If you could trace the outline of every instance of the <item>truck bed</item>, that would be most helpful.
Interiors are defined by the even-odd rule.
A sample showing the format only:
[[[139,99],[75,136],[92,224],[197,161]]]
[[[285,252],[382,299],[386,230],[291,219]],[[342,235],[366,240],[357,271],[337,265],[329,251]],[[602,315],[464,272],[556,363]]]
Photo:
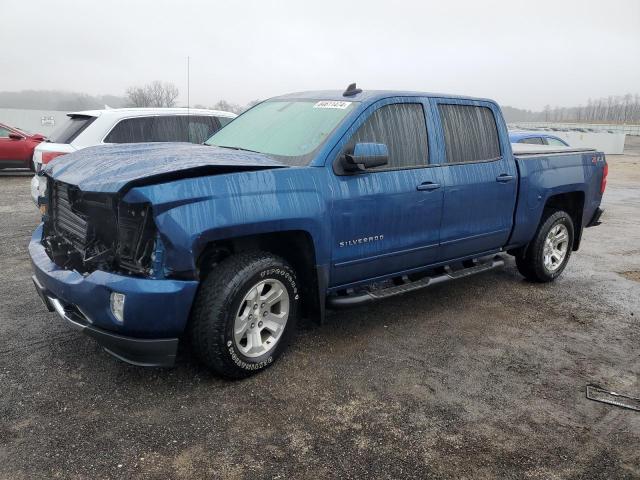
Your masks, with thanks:
[[[561,154],[565,153],[588,152],[594,152],[595,149],[579,147],[563,147],[544,145],[539,145],[519,143],[511,143],[513,155],[522,156],[542,154],[552,154],[556,153]]]
[[[509,242],[510,246],[526,244],[533,236],[543,214],[544,208],[549,198],[562,195],[574,195],[576,202],[583,204],[582,218],[576,219],[576,238],[578,243],[574,244],[574,249],[578,246],[582,227],[588,225],[599,205],[601,196],[600,190],[605,162],[604,154],[593,149],[519,144],[511,144],[519,175],[519,189],[514,221],[514,228]]]

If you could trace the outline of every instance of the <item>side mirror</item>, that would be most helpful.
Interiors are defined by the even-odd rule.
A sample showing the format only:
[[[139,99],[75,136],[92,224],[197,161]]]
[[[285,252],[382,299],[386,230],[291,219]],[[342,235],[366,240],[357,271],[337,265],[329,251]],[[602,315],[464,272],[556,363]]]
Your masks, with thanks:
[[[9,136],[10,139],[15,140],[21,140],[24,138],[20,135],[15,133],[10,133]]]
[[[352,153],[346,153],[342,160],[342,164],[345,171],[352,172],[360,172],[368,169],[386,165],[388,162],[388,149],[386,145],[381,143],[357,143],[354,147]]]

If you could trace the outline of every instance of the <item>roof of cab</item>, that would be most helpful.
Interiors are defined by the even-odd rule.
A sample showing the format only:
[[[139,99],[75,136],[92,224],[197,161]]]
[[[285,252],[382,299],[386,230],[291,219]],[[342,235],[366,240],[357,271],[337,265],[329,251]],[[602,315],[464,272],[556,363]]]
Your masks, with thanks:
[[[484,98],[437,93],[409,91],[379,90],[363,90],[362,92],[348,96],[344,96],[344,91],[338,90],[326,90],[297,92],[271,98],[270,100],[278,99],[279,100],[293,99],[300,100],[327,100],[336,101],[373,102],[382,99],[392,97],[427,97],[482,101],[495,103],[493,100]]]
[[[151,108],[143,108],[133,107],[131,108],[110,108],[95,110],[87,110],[67,113],[67,116],[90,116],[97,117],[103,115],[126,116],[141,116],[165,114],[196,114],[203,115],[220,116],[232,118],[238,116],[231,112],[215,110],[180,107],[171,108],[167,107]]]

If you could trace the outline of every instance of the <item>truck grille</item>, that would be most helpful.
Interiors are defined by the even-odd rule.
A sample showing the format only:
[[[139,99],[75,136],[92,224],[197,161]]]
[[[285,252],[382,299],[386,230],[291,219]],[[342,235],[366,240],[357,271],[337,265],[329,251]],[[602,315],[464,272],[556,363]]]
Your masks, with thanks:
[[[75,192],[68,185],[58,182],[53,182],[51,197],[51,213],[53,230],[58,235],[64,238],[71,243],[77,248],[81,250],[86,246],[88,234],[88,222],[82,217],[75,213],[72,208],[72,196]]]
[[[56,265],[81,272],[89,272],[99,269],[107,271],[144,275],[152,270],[152,255],[155,248],[156,231],[150,204],[130,204],[119,201],[116,195],[82,191],[77,187],[48,178],[49,208],[44,220],[43,241],[48,254]]]

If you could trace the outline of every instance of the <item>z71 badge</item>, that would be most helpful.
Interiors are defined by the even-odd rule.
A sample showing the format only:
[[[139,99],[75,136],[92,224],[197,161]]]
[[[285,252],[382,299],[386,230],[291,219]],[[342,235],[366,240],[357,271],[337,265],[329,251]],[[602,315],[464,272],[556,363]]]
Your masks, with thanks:
[[[339,242],[339,247],[344,247],[351,246],[379,241],[381,241],[384,239],[384,235],[374,235],[376,236],[371,236],[353,239]]]

